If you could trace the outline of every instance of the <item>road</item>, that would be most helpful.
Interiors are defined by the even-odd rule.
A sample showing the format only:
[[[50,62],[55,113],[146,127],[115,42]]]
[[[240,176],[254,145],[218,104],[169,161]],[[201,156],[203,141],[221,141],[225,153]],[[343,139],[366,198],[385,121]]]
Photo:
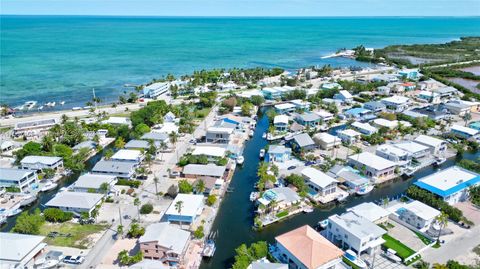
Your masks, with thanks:
[[[215,117],[218,107],[214,106],[211,111],[203,121],[198,125],[193,134],[188,134],[183,137],[181,137],[175,146],[174,152],[165,154],[163,157],[166,161],[159,166],[160,167],[153,172],[160,179],[168,176],[167,170],[172,167],[177,163],[178,157],[182,156],[187,150],[191,144],[188,142],[194,138],[200,138],[206,134],[206,127],[211,125],[215,119]],[[112,228],[107,230],[85,257],[85,262],[77,267],[80,269],[93,268],[99,264],[100,264],[108,250],[114,245],[116,232],[114,229],[120,224],[120,220],[117,217],[113,223]],[[143,197],[150,194],[155,193],[155,184],[151,178],[141,186],[138,192],[138,197]],[[135,218],[137,215],[137,208],[132,204],[122,204],[122,215],[128,215]],[[128,230],[131,223],[131,218],[127,219],[122,219],[122,223],[124,227],[124,231]]]

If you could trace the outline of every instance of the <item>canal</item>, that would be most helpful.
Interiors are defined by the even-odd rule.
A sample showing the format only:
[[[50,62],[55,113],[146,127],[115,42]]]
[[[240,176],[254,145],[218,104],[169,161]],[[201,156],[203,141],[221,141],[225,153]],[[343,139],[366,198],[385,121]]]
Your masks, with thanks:
[[[38,199],[33,203],[29,206],[22,209],[25,211],[33,212],[37,208],[43,209],[43,205],[46,203],[56,195],[60,188],[65,187],[63,186],[68,186],[76,181],[81,174],[81,172],[76,172],[64,177],[58,181],[58,185],[56,188],[46,192],[39,193]],[[107,149],[112,147],[108,146],[101,151],[96,154],[87,160],[85,164],[85,171],[90,171],[97,162],[102,158],[104,154]],[[0,232],[7,232],[11,230],[15,224],[16,219],[19,215],[12,217],[8,218],[6,223],[1,227]]]
[[[273,243],[275,236],[286,232],[306,224],[314,226],[320,221],[334,214],[341,214],[348,208],[364,202],[369,202],[395,196],[404,192],[414,181],[431,173],[438,169],[445,168],[454,165],[457,160],[453,159],[448,160],[438,168],[428,167],[417,172],[413,178],[407,179],[399,179],[383,185],[366,196],[351,196],[342,204],[337,204],[325,209],[316,208],[313,213],[296,215],[279,223],[274,224],[259,231],[253,231],[252,226],[254,217],[253,213],[254,209],[253,204],[249,199],[249,195],[254,189],[254,185],[257,180],[256,172],[259,161],[258,155],[260,149],[266,146],[267,142],[261,135],[268,130],[268,118],[264,115],[260,115],[253,138],[246,143],[244,151],[245,162],[243,167],[238,167],[229,186],[234,188],[234,192],[227,194],[222,203],[215,221],[211,230],[217,233],[216,242],[217,251],[211,259],[202,261],[201,269],[214,269],[229,268],[234,261],[235,249],[242,243],[250,244],[254,242],[262,240]],[[474,160],[480,157],[480,152],[474,153],[465,153],[462,158]]]

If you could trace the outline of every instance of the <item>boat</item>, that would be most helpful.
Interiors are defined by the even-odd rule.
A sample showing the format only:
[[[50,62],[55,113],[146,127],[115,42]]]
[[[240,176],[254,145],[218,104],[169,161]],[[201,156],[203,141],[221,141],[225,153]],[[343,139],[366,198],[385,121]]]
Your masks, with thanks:
[[[23,197],[22,201],[20,203],[20,207],[22,207],[27,206],[31,204],[37,200],[37,196],[33,195],[26,195],[28,196]]]
[[[40,192],[46,192],[56,188],[58,185],[58,184],[51,181],[47,181],[45,185],[40,189]]]
[[[216,249],[215,242],[212,240],[210,239],[205,242],[204,250],[203,248],[202,255],[204,257],[212,257],[214,254]]]
[[[231,193],[234,192],[234,188],[232,187],[228,187],[226,191],[227,193]]]
[[[357,254],[350,249],[348,250],[347,250],[343,256],[345,258],[349,261],[355,265],[359,268],[367,268],[367,264],[361,259],[357,256]]]
[[[35,107],[37,103],[36,101],[26,101],[24,107],[28,110],[33,109],[33,107]]]
[[[252,200],[252,202],[256,200],[258,196],[258,193],[256,192],[251,192],[250,197],[249,198],[251,202]]]
[[[306,213],[310,213],[314,211],[313,207],[307,207],[303,209],[303,212]]]
[[[8,211],[7,211],[6,215],[7,217],[11,217],[19,214],[22,212],[22,209],[18,208],[14,208],[16,209],[12,209]]]
[[[446,160],[446,158],[440,157],[438,159],[437,157],[434,163],[432,163],[436,166],[439,166],[445,162]]]
[[[249,131],[249,136],[252,137],[253,137],[254,133],[254,131],[252,130]]]
[[[38,106],[38,110],[43,110],[44,106],[43,105],[39,107]]]
[[[348,194],[346,193],[341,193],[343,194],[339,194],[337,197],[337,201],[341,202],[345,201],[348,196]]]
[[[60,104],[61,105],[63,106],[65,103],[65,101],[61,101]]]
[[[244,157],[242,156],[238,156],[236,160],[236,163],[240,165],[242,165],[244,162]]]
[[[7,221],[7,217],[4,215],[0,215],[0,225],[2,225],[6,223]]]
[[[409,177],[413,175],[416,171],[416,169],[412,167],[408,167],[404,169],[402,174]]]
[[[267,137],[267,133],[263,133],[262,136],[263,139],[266,139]]]
[[[265,154],[265,149],[261,149],[259,155],[260,158],[264,158]]]
[[[356,192],[357,195],[365,195],[371,192],[374,188],[374,186],[373,185],[370,185],[366,186],[359,188]]]
[[[82,110],[82,107],[74,107],[73,106],[72,111],[75,111]]]
[[[397,262],[401,262],[402,260],[401,258],[396,255],[396,251],[392,249],[388,248],[386,252],[385,251],[384,256],[392,261]]]
[[[319,220],[318,225],[323,229],[324,229],[328,226],[329,222],[329,220],[327,219],[324,220],[320,221]]]
[[[46,106],[50,107],[54,107],[56,104],[56,102],[48,102],[47,101]]]

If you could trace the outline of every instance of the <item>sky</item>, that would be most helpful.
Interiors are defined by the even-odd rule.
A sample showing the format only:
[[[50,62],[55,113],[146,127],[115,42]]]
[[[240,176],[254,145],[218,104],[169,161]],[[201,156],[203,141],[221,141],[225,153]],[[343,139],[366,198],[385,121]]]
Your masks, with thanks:
[[[139,16],[480,16],[480,0],[0,0],[0,14],[33,15],[116,15]]]

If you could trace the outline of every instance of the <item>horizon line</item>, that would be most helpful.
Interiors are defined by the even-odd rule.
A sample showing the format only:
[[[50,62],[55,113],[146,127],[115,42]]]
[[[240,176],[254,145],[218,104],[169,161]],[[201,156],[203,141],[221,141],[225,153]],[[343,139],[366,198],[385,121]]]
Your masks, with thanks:
[[[0,17],[6,16],[27,17],[31,17],[35,16],[40,17],[63,17],[67,16],[74,17],[120,17],[143,18],[274,18],[293,18],[305,19],[312,18],[312,19],[319,18],[480,18],[480,15],[410,15],[404,16],[400,15],[380,15],[382,16],[368,15],[364,16],[360,15],[349,15],[347,16],[337,15],[301,16],[302,15],[297,16],[263,15],[255,15],[251,16],[235,15],[226,16],[216,15],[133,15],[111,14],[0,14]]]

